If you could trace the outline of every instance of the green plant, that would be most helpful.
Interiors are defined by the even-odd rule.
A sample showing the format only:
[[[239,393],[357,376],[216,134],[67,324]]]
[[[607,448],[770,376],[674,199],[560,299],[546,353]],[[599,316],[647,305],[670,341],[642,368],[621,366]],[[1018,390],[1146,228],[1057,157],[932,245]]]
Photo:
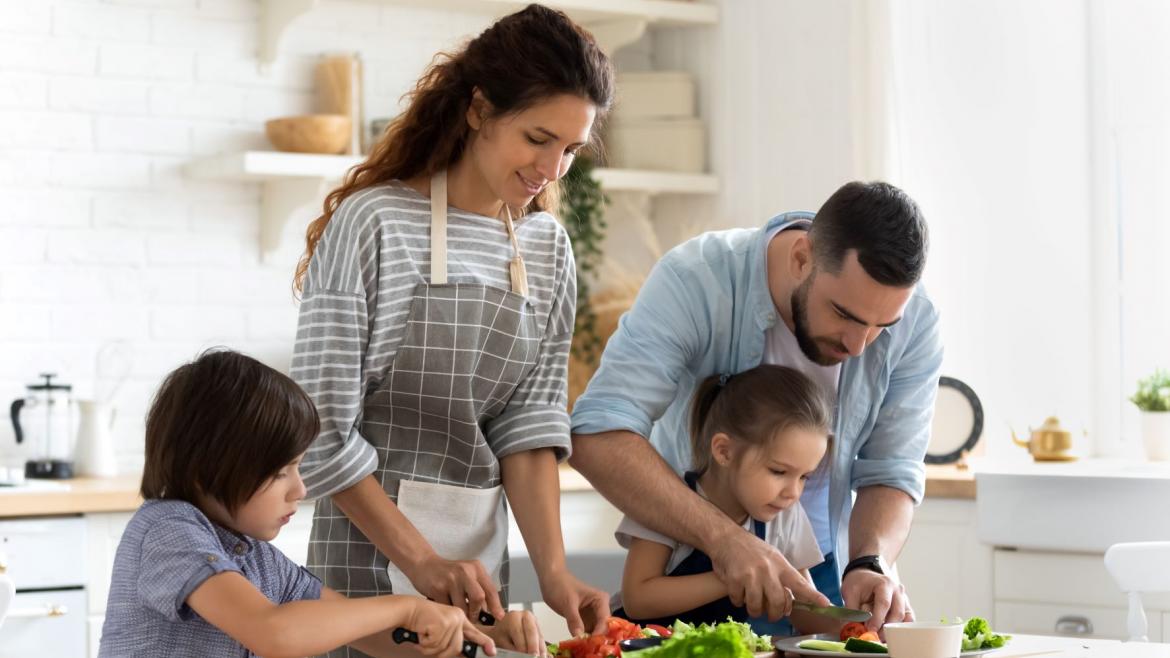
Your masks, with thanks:
[[[1151,376],[1138,381],[1138,390],[1130,399],[1141,411],[1164,412],[1170,411],[1170,372],[1158,368]]]
[[[610,202],[601,189],[600,183],[591,175],[595,165],[588,158],[578,157],[561,180],[561,197],[560,208],[563,223],[571,240],[577,267],[577,291],[575,325],[572,352],[575,357],[590,365],[596,364],[600,356],[602,341],[596,330],[597,315],[590,303],[591,287],[601,262],[601,244],[605,235],[604,206]]]

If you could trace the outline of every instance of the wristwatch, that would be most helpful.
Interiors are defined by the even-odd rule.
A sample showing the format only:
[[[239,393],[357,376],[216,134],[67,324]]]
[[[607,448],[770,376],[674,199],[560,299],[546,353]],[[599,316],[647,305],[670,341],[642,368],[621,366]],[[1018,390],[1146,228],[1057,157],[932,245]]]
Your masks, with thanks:
[[[864,555],[856,558],[850,561],[844,568],[842,575],[842,580],[851,571],[857,569],[866,569],[884,575],[888,574],[888,570],[884,561],[880,555]]]

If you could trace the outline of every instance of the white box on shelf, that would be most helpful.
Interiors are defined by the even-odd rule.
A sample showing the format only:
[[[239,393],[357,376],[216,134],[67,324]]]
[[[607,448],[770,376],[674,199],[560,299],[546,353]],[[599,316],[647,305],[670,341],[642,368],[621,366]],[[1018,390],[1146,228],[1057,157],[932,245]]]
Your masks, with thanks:
[[[688,118],[695,116],[695,84],[692,76],[684,72],[654,71],[619,73],[617,77],[617,97],[613,114],[615,122],[651,118],[675,117]]]
[[[701,172],[705,170],[706,156],[706,133],[702,120],[690,118],[652,119],[628,121],[614,121],[609,127],[605,144],[609,167],[678,172]]]

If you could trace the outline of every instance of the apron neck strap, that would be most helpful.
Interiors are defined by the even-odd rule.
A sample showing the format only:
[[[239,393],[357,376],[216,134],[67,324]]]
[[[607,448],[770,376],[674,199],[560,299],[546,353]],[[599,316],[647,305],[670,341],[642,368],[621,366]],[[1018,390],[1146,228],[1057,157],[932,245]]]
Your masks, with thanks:
[[[447,171],[443,170],[433,174],[430,183],[431,220],[431,285],[443,285],[447,283]],[[528,297],[528,289],[526,269],[522,258],[509,207],[504,203],[504,223],[513,248],[514,256],[509,266],[512,291],[524,297]]]
[[[528,297],[528,290],[526,269],[515,232],[510,209],[506,203],[503,205],[505,225],[513,248],[514,256],[509,265],[509,272],[511,281],[512,291],[524,297]]]
[[[431,218],[431,285],[443,285],[447,283],[447,243],[446,236],[447,214],[447,175],[446,170],[441,170],[432,176],[430,184]]]

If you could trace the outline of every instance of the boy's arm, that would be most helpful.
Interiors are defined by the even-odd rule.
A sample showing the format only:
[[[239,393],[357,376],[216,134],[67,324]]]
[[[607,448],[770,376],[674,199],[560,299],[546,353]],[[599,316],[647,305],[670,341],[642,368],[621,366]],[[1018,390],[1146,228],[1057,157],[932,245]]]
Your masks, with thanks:
[[[727,596],[726,586],[713,572],[684,576],[665,576],[664,572],[672,550],[669,546],[635,537],[631,538],[622,581],[622,603],[627,615],[633,618],[652,618],[672,616],[698,607]]]
[[[357,649],[374,658],[418,658],[422,655],[413,648],[418,645],[400,644],[394,642],[391,635],[392,630],[383,630],[349,642],[348,646]],[[321,593],[321,601],[333,601],[346,600],[345,596],[327,587],[323,587]]]
[[[403,596],[385,596],[350,599],[323,588],[321,600],[303,600],[277,605],[270,600],[239,572],[227,571],[208,578],[187,598],[187,605],[205,619],[255,653],[273,658],[322,654],[345,644],[371,639],[373,649],[389,648],[393,643],[386,631],[399,627],[411,627],[419,605],[435,605],[420,598]],[[452,615],[459,615],[463,635],[477,644],[492,643],[489,638],[470,625],[457,609],[450,608]],[[435,640],[457,649],[456,632]],[[395,651],[379,655],[408,656],[412,654]],[[381,638],[369,638],[380,633],[389,644],[382,644]]]

